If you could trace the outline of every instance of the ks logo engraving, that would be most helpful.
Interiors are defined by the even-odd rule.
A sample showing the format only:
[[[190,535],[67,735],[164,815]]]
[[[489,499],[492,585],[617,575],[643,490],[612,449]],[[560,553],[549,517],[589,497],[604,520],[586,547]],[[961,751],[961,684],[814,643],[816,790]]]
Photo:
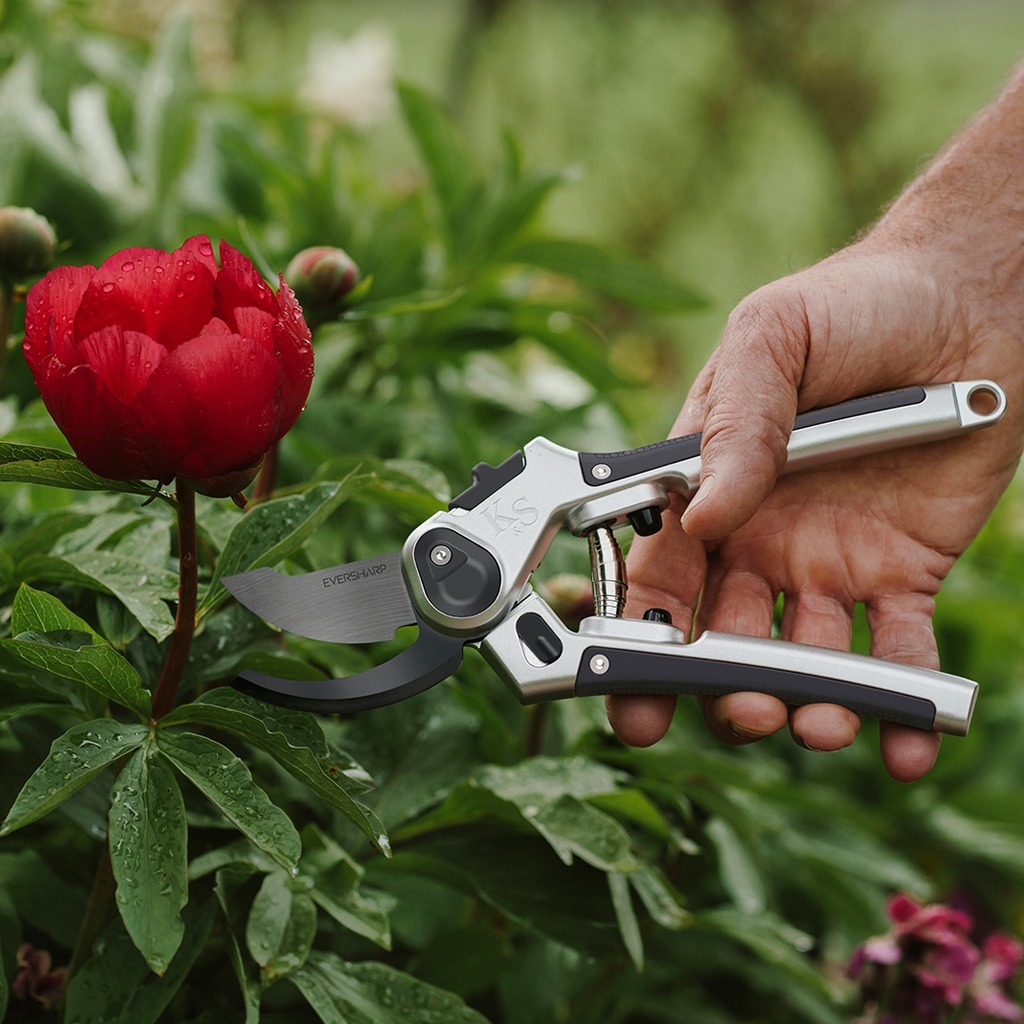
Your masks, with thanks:
[[[518,536],[526,528],[533,526],[539,518],[539,509],[527,503],[527,498],[523,496],[511,501],[503,512],[500,507],[501,501],[496,501],[490,506],[482,509],[482,514],[492,527],[497,535],[509,531]]]

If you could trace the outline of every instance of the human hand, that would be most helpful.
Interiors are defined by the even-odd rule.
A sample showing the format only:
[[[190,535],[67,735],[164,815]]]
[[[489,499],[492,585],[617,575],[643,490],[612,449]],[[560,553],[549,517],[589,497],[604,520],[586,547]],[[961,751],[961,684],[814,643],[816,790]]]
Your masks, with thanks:
[[[777,596],[783,595],[782,639],[848,650],[855,603],[865,604],[873,656],[931,668],[939,667],[932,622],[935,595],[950,568],[980,529],[1014,473],[1024,432],[1024,382],[1018,322],[1011,323],[1005,304],[956,270],[952,263],[881,232],[825,261],[754,293],[733,312],[720,346],[691,389],[672,434],[704,432],[702,483],[689,507],[672,506],[682,517],[680,530],[669,511],[659,535],[636,539],[629,555],[629,616],[652,606],[665,607],[683,631],[712,629],[764,637],[770,635]],[[776,480],[796,413],[869,393],[905,386],[983,378],[995,379],[1008,394],[1008,412],[999,424],[978,434],[853,460]],[[853,742],[860,725],[852,711],[827,704],[788,709],[775,698],[760,694],[739,693],[702,702],[709,729],[728,743],[748,743],[788,725],[796,741],[816,750],[837,750]],[[910,782],[926,774],[937,756],[939,735],[883,722],[881,740],[883,762],[894,779]],[[648,746],[665,734],[673,711],[672,697],[613,697],[608,700],[610,722],[622,740]]]

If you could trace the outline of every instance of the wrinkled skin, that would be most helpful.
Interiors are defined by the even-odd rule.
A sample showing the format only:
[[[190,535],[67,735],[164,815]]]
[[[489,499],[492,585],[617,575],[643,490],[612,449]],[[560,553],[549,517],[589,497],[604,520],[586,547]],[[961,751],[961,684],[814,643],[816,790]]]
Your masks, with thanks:
[[[766,638],[770,633],[776,596],[783,594],[782,638],[842,650],[849,648],[855,602],[865,603],[873,656],[935,669],[939,663],[931,620],[939,584],[984,523],[1014,473],[1024,432],[1024,378],[1019,320],[994,314],[990,297],[916,250],[869,239],[820,264],[751,295],[732,315],[722,344],[698,378],[672,431],[674,435],[704,430],[702,486],[678,525],[669,514],[659,535],[633,543],[628,566],[630,584],[628,614],[640,615],[645,607],[666,606],[682,629],[714,629]],[[865,394],[904,386],[985,378],[996,380],[1008,393],[1008,413],[998,425],[971,435],[775,479],[795,413]],[[852,711],[823,704],[791,709],[767,695],[737,693],[703,703],[710,732],[729,744],[752,742],[788,725],[795,739],[809,748],[831,752],[853,743],[861,723]],[[608,699],[612,727],[627,744],[649,745],[665,734],[675,702],[669,697],[615,698]],[[939,735],[883,722],[882,757],[892,777],[913,781],[929,771],[938,753]]]
[[[153,479],[166,483],[179,476],[203,488],[203,481],[232,474],[250,478],[264,452],[293,425],[308,395],[314,366],[310,334],[293,295],[283,281],[276,294],[264,283],[249,260],[222,241],[219,267],[208,239],[197,236],[173,253],[137,248],[120,251],[97,268],[64,266],[51,271],[28,293],[24,353],[46,407],[80,459],[97,474],[115,479]]]
[[[809,269],[760,289],[733,311],[720,346],[692,387],[673,432],[704,431],[701,487],[680,520],[630,550],[630,615],[650,606],[667,606],[680,626],[768,636],[776,595],[783,597],[782,638],[838,649],[849,648],[854,604],[865,604],[873,656],[930,668],[939,665],[931,615],[941,582],[986,520],[1016,470],[1024,434],[1024,232],[1024,70],[1021,64],[1002,92],[903,193],[864,239]],[[1007,392],[1007,412],[999,423],[974,435],[860,459],[776,480],[795,413],[895,387],[992,378]],[[832,752],[854,742],[860,724],[852,711],[822,704],[790,709],[767,695],[737,693],[703,703],[711,733],[730,743],[748,743],[787,725],[799,744]],[[938,735],[883,722],[880,753],[890,774],[899,781],[915,781],[930,770],[938,753]],[[668,727],[673,703],[662,698],[610,698],[608,717],[625,742],[644,746],[657,741]]]

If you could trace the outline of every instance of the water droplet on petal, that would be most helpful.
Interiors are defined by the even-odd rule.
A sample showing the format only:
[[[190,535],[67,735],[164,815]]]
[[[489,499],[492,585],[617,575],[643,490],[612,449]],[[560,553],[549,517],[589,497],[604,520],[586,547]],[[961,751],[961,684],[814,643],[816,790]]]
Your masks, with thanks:
[[[134,262],[130,260],[126,260],[122,265],[122,270],[126,273],[132,272],[135,266]]]
[[[107,282],[102,285],[102,290],[105,294],[113,291],[115,285],[111,282]]]

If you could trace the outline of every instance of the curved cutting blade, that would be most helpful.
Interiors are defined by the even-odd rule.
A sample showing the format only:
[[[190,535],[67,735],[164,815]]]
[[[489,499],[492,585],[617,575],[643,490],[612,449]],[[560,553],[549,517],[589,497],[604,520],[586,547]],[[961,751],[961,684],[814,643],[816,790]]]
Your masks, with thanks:
[[[261,568],[225,577],[221,581],[231,594],[250,610],[277,627],[308,638],[341,643],[358,643],[390,640],[399,627],[415,623],[416,619],[402,574],[400,550],[386,555],[295,576],[283,575],[270,568]]]
[[[470,641],[441,634],[419,621],[419,634],[412,644],[388,662],[352,676],[320,681],[301,681],[282,679],[247,670],[237,675],[233,685],[246,694],[271,703],[295,709],[321,713],[353,713],[386,705],[417,694],[453,674],[462,663],[464,645]]]

